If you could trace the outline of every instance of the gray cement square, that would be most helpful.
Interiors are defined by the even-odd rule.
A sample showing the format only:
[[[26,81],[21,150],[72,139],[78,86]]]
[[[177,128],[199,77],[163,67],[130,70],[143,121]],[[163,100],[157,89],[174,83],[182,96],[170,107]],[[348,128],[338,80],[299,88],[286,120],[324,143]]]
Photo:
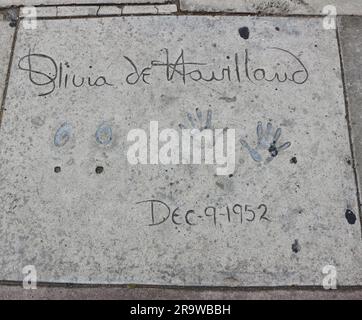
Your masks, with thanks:
[[[19,29],[0,137],[0,251],[0,279],[19,281],[23,279],[22,268],[27,265],[35,265],[39,281],[51,282],[218,286],[320,286],[326,276],[322,271],[325,266],[334,265],[338,273],[338,283],[343,286],[362,284],[361,265],[361,229],[351,157],[336,32],[322,29],[322,18],[188,17],[154,17],[40,20],[35,30]],[[139,128],[149,132],[150,121],[158,121],[160,131],[166,128],[179,129],[179,124],[188,122],[186,114],[193,114],[198,107],[204,117],[210,109],[214,128],[235,128],[236,168],[229,176],[216,175],[215,165],[131,165],[127,160],[130,143],[126,138],[130,130]],[[282,129],[281,142],[292,144],[269,161],[254,161],[258,122]],[[269,159],[267,150],[262,159]]]

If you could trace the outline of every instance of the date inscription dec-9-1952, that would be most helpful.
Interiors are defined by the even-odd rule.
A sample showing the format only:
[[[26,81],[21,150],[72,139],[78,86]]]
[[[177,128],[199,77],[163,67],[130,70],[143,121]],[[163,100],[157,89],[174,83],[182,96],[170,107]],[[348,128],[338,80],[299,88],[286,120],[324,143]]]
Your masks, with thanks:
[[[214,227],[229,223],[244,225],[244,224],[262,222],[270,222],[272,221],[269,215],[267,205],[263,204],[255,205],[236,203],[231,205],[217,206],[206,206],[198,209],[192,208],[183,209],[179,207],[173,208],[161,200],[152,199],[142,201],[135,203],[138,205],[142,205],[145,209],[150,218],[149,226],[159,226],[169,221],[177,226],[186,225],[191,226],[195,226],[209,221]]]

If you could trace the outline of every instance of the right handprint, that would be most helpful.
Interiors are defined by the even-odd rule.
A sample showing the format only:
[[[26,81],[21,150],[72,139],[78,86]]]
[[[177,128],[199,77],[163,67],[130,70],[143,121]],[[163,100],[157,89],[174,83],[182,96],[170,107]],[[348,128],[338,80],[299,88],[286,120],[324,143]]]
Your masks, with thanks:
[[[291,142],[287,142],[280,144],[278,142],[281,136],[282,131],[281,128],[277,128],[275,132],[274,132],[272,124],[268,121],[266,128],[264,128],[262,122],[259,121],[257,125],[257,144],[255,148],[252,148],[249,143],[242,139],[240,139],[240,142],[243,147],[246,148],[253,160],[257,162],[262,162],[263,160],[262,152],[267,150],[267,156],[263,158],[265,158],[265,163],[271,162],[281,151],[285,150],[291,146]]]

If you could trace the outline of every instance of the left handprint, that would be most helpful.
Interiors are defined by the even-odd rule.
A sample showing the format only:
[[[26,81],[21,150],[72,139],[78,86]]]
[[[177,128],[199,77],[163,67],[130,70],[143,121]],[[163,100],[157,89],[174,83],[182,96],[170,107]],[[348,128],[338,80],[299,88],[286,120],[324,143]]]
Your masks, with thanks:
[[[72,133],[73,130],[71,124],[70,124],[66,122],[59,127],[55,134],[54,139],[54,145],[57,147],[61,147],[63,146],[70,140]]]

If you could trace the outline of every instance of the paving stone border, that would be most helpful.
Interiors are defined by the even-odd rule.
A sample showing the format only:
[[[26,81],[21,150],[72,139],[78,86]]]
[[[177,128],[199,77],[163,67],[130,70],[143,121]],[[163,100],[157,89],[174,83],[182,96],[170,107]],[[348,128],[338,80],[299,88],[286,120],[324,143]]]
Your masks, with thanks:
[[[359,0],[350,0],[346,1],[342,0],[307,0],[303,1],[287,0],[204,0],[180,0],[181,10],[193,12],[212,12],[257,13],[263,15],[263,14],[290,15],[298,14],[303,15],[318,15],[333,14],[334,12],[333,7],[335,7],[337,15],[351,15],[362,14],[362,2]]]
[[[21,6],[36,6],[59,5],[79,5],[102,4],[113,4],[117,5],[126,4],[135,4],[140,5],[174,3],[174,0],[0,0],[0,7]]]
[[[58,300],[145,300],[362,300],[362,290],[358,288],[332,290],[314,289],[283,288],[267,289],[260,288],[248,289],[230,289],[224,288],[220,289],[200,288],[175,288],[153,287],[136,287],[132,288],[112,286],[86,286],[78,287],[70,286],[66,287],[59,285],[54,286],[50,285],[44,285],[40,286],[35,290],[25,290],[19,285],[0,285],[0,300]]]
[[[81,17],[96,16],[101,17],[101,16],[124,15],[161,15],[172,14],[177,12],[177,6],[174,4],[168,4],[164,5],[145,5],[137,6],[133,5],[107,6],[104,5],[100,6],[51,6],[37,7],[37,17],[41,18],[50,17]],[[20,8],[20,17],[23,18],[27,16],[26,8]]]

